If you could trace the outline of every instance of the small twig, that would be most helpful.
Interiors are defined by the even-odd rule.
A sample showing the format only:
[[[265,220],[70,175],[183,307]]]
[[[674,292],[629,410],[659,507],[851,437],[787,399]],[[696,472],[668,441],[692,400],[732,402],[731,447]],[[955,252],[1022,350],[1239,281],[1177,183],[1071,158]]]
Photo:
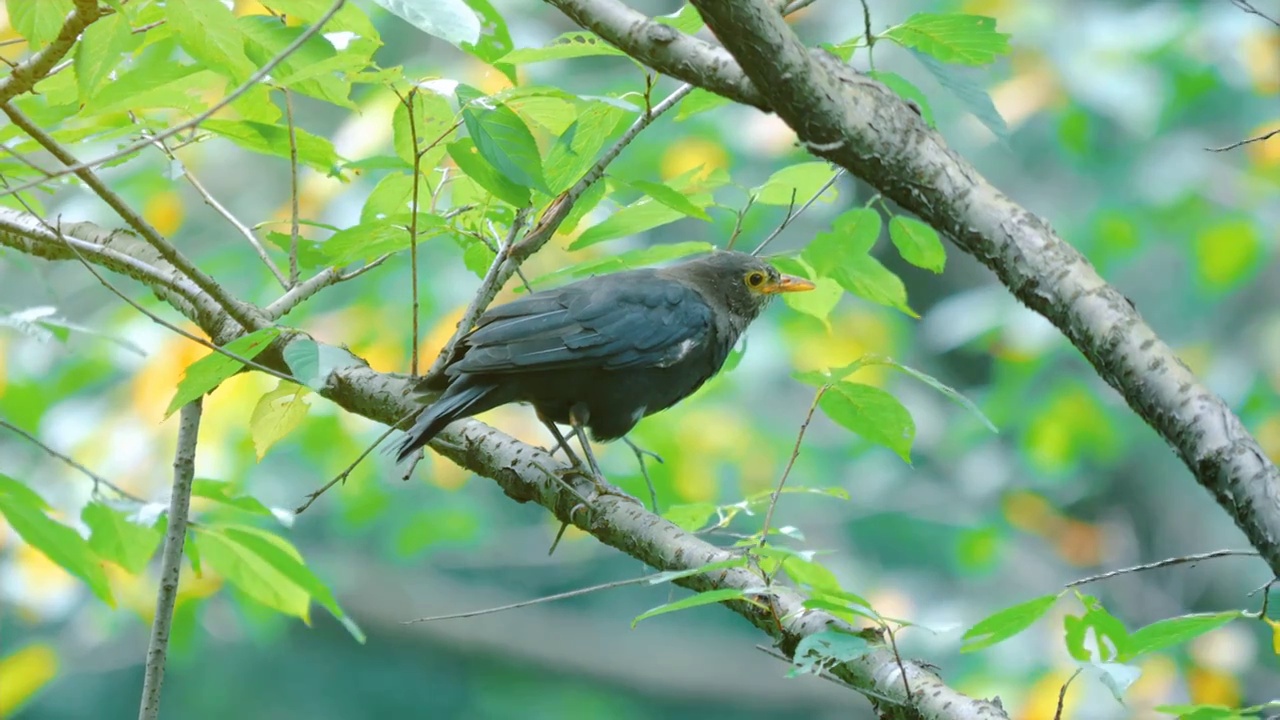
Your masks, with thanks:
[[[654,514],[659,514],[658,500],[656,490],[648,472],[645,457],[650,456],[660,463],[664,463],[663,457],[654,452],[646,449],[639,446],[628,437],[624,435],[622,439],[624,443],[628,445],[635,455],[642,475],[646,483],[651,499],[651,509]]]
[[[871,15],[869,5],[867,0],[861,0],[861,4],[863,9],[865,36],[867,41],[868,59],[870,68],[874,70],[873,47],[876,41],[876,37],[871,28]]]
[[[411,624],[453,619],[468,618],[503,612],[549,602],[576,597],[600,591],[652,582],[652,578],[648,576],[596,585],[533,599],[487,609],[435,616],[425,617],[402,621],[402,624]]]
[[[242,222],[213,196],[212,194],[184,164],[183,169],[183,175],[191,186],[199,194],[206,204],[227,221],[236,231],[246,239],[255,252],[272,273],[281,286],[287,290],[290,286],[286,278],[271,259],[265,248],[259,241],[251,229]],[[178,161],[174,152],[164,141],[158,141],[153,144],[159,149],[171,160]]]
[[[350,464],[335,477],[316,490],[308,494],[304,503],[294,510],[295,515],[303,513],[323,494],[335,485],[346,480],[358,465],[389,436],[398,430],[404,422],[416,416],[418,409],[401,417],[399,421],[387,429]]]
[[[138,213],[126,203],[120,195],[106,185],[99,176],[86,167],[75,171],[77,176],[167,262],[198,287],[233,319],[247,330],[255,329],[256,325],[249,308],[226,293],[214,280],[195,265]],[[75,166],[75,158],[64,146],[9,103],[1,103],[0,108],[11,121],[65,166]],[[151,144],[150,139],[142,145]]]
[[[797,210],[793,213],[789,207],[787,215],[777,228],[752,251],[751,255],[758,255],[770,243],[792,222],[811,207],[846,171],[844,168],[839,168],[826,183]]]
[[[194,474],[194,465],[202,408],[202,398],[197,398],[181,408],[177,447],[175,452],[173,485],[167,517],[166,536],[162,556],[159,587],[145,666],[145,671],[139,716],[139,720],[155,720],[159,715],[161,689],[164,677],[173,613],[177,598],[183,553],[187,531],[188,513]]]
[[[252,368],[268,374],[279,379],[299,384],[304,384],[296,378],[239,355],[191,333],[180,327],[160,317],[131,298],[103,276],[81,253],[79,249],[62,232],[59,228],[53,228],[45,224],[64,243],[87,270],[108,290],[157,324],[185,338]]]
[[[1257,551],[1224,549],[1203,553],[1170,558],[1150,563],[1128,567],[1090,576],[1067,583],[1064,587],[1068,588],[1112,578],[1121,575],[1210,559],[1237,556],[1257,557],[1261,555]]]
[[[742,208],[736,212],[735,224],[730,236],[725,246],[725,250],[732,250],[737,240],[741,235],[745,217],[757,199],[757,195],[751,194]]]
[[[423,153],[418,150],[419,140],[415,114],[414,102],[416,98],[417,88],[413,87],[406,97],[401,97],[401,101],[406,110],[412,145],[414,151],[411,190],[411,209],[409,235],[411,293],[411,322],[412,336],[410,375],[415,378],[419,375],[419,313],[420,305],[418,279],[418,253],[417,249],[420,176]]]
[[[238,87],[205,111],[154,136],[126,146],[99,158],[83,163],[77,163],[52,173],[53,178],[79,172],[131,155],[156,140],[165,140],[202,123],[238,99],[272,73],[276,67],[322,30],[324,26],[345,4],[346,0],[334,0],[333,4],[314,24],[307,28]],[[37,180],[0,192],[1,197],[30,189],[45,181]],[[5,88],[0,88],[0,98],[5,98]]]
[[[911,703],[912,697],[911,689],[903,661],[896,643],[896,634],[893,628],[886,624],[882,623],[881,626],[888,638],[890,643],[890,647],[902,678],[904,693],[908,703]]]
[[[1280,127],[1262,135],[1250,138],[1217,148],[1211,147],[1206,147],[1205,150],[1212,152],[1225,152],[1248,144],[1265,141],[1280,134]]]
[[[0,427],[4,427],[21,436],[44,451],[44,452],[77,470],[91,479],[93,484],[93,494],[98,496],[100,487],[105,486],[122,497],[140,504],[145,504],[145,500],[123,489],[112,482],[92,471],[69,456],[58,451],[41,441],[33,434],[0,418]]]
[[[1070,685],[1078,675],[1082,672],[1083,668],[1078,668],[1061,687],[1059,692],[1058,697],[1054,720],[1061,720],[1064,709],[1065,695]]]
[[[767,538],[775,508],[780,498],[786,481],[799,455],[804,436],[823,395],[830,389],[831,385],[827,384],[820,387],[815,396],[799,429],[791,454],[769,503],[763,523],[759,544],[762,548],[767,542]]]
[[[1256,9],[1251,3],[1246,0],[1232,0],[1233,4],[1244,11],[1248,14],[1256,15],[1280,27],[1280,20],[1271,17]]]
[[[496,295],[500,287],[510,276],[503,277],[503,269],[530,213],[529,208],[522,208],[517,211],[509,228],[507,236],[495,253],[495,257],[479,287],[465,311],[454,333],[439,354],[426,374],[428,382],[437,376],[444,368],[459,341],[472,327]]]
[[[290,194],[291,198],[289,262],[289,272],[287,289],[297,285],[299,281],[298,255],[300,232],[299,218],[300,214],[299,183],[299,168],[296,129],[293,113],[292,93],[284,87],[284,101],[288,131],[290,158]]]

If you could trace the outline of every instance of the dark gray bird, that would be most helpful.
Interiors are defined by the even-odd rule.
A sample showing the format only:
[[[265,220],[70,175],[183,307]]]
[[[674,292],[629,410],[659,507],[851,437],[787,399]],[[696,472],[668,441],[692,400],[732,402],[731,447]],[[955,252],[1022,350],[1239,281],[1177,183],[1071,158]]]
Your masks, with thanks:
[[[813,282],[781,274],[765,261],[745,253],[721,251],[664,268],[633,270],[588,278],[546,291],[536,292],[486,311],[473,329],[458,342],[441,378],[425,388],[444,393],[421,413],[398,447],[397,461],[403,461],[428,442],[449,423],[512,402],[530,402],[577,465],[576,459],[552,423],[572,425],[596,476],[600,475],[583,430],[588,429],[595,440],[605,442],[625,436],[642,418],[666,409],[688,396],[719,371],[741,334],[777,293],[813,290]]]

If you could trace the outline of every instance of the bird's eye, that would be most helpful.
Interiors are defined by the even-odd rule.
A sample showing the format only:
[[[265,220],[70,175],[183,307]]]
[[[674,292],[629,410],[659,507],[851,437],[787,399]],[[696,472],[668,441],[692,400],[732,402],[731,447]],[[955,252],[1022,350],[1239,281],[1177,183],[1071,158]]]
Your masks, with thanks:
[[[746,281],[749,286],[754,288],[762,285],[765,280],[765,273],[758,271],[752,271],[746,277]]]

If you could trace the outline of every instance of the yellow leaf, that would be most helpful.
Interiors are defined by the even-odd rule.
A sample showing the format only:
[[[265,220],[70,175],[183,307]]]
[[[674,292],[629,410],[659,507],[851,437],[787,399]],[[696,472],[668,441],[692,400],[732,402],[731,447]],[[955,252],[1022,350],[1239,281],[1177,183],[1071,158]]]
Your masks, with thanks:
[[[0,684],[0,717],[9,717],[57,674],[58,666],[58,659],[54,650],[46,644],[35,644],[26,647],[0,660],[0,676],[3,680]]]
[[[250,430],[255,449],[259,460],[263,458],[267,450],[286,435],[296,429],[306,416],[310,406],[306,396],[310,394],[309,388],[281,380],[276,388],[262,396],[253,410],[250,420]]]

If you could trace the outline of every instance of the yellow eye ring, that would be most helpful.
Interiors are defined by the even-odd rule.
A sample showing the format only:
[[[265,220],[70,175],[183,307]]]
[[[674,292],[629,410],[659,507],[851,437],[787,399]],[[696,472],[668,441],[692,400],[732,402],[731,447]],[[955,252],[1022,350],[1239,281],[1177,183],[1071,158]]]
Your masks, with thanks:
[[[746,281],[749,286],[754,288],[762,285],[766,278],[765,273],[758,271],[752,271],[746,275]]]

